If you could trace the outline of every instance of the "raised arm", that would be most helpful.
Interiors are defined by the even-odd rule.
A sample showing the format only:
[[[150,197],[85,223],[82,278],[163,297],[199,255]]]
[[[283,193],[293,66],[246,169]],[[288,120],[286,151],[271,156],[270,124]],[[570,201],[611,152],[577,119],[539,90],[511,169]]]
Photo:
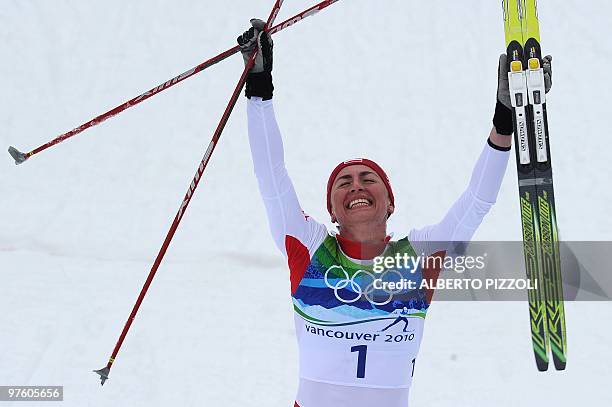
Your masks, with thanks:
[[[279,129],[275,118],[272,100],[265,101],[257,97],[252,97],[247,103],[249,141],[251,150],[255,174],[257,178],[260,193],[266,208],[271,233],[278,248],[287,256],[287,240],[289,236],[295,238],[305,246],[311,255],[327,232],[325,227],[303,213],[291,180],[285,167],[283,145]]]
[[[439,223],[419,229],[415,229],[410,232],[409,238],[418,253],[430,254],[447,249],[450,242],[465,242],[470,241],[474,233],[496,200],[503,177],[507,166],[509,154],[509,148],[505,149],[494,145],[489,139],[475,164],[468,186],[455,202]]]
[[[237,39],[245,55],[249,55],[258,43],[259,50],[255,65],[248,77],[246,89],[249,142],[254,166],[254,171],[258,181],[259,190],[266,209],[269,225],[274,241],[283,254],[289,257],[297,247],[307,249],[309,259],[327,233],[325,227],[304,214],[285,166],[283,144],[280,132],[275,116],[272,98],[273,87],[271,74],[272,66],[272,41],[270,36],[262,32],[263,22],[258,20],[252,20],[253,27]]]

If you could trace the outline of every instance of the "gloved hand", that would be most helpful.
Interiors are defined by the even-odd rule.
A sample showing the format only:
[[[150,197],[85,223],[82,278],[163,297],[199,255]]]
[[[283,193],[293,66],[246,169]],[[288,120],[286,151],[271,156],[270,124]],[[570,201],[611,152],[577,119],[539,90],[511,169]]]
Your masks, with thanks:
[[[273,90],[272,77],[271,73],[273,64],[273,42],[270,34],[264,31],[265,22],[259,19],[250,19],[251,28],[238,37],[237,41],[239,45],[246,65],[253,51],[257,49],[257,54],[252,68],[247,76],[245,94],[249,99],[253,96],[262,97],[263,100],[268,100],[272,98]]]
[[[493,123],[498,133],[504,135],[511,135],[513,131],[511,95],[510,95],[508,75],[509,71],[509,67],[506,54],[501,54],[499,58],[498,73],[497,101]],[[548,93],[552,86],[552,56],[548,55],[543,57],[542,66],[544,72],[545,92]]]

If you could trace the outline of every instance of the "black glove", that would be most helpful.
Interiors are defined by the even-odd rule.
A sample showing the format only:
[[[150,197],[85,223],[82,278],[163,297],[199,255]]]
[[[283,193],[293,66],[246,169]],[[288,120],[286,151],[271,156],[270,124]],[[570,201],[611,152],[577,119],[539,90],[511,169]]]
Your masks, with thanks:
[[[499,58],[498,71],[498,77],[497,100],[493,122],[498,134],[511,136],[513,132],[512,107],[508,76],[509,71],[509,67],[506,54],[501,54]],[[545,88],[545,92],[548,93],[552,86],[552,56],[548,55],[543,58],[543,65]]]
[[[270,34],[264,31],[265,22],[258,19],[251,19],[251,28],[238,37],[237,41],[240,47],[246,65],[253,51],[257,50],[257,55],[253,66],[247,76],[245,94],[249,99],[253,96],[261,97],[264,100],[272,99],[273,91],[272,76],[271,74],[273,62],[273,42]]]

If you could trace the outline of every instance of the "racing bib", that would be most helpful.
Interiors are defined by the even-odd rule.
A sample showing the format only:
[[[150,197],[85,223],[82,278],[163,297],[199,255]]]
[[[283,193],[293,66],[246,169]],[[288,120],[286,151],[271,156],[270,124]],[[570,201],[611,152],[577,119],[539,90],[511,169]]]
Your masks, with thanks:
[[[368,320],[353,324],[334,326],[318,325],[296,316],[296,323],[299,327],[298,341],[300,349],[300,376],[309,380],[346,385],[385,388],[410,387],[421,338],[424,319],[422,317],[400,316],[388,319]]]
[[[292,297],[294,308],[300,358],[300,377],[315,381],[345,385],[384,388],[401,388],[410,387],[423,331],[424,321],[428,306],[425,294],[418,287],[422,276],[419,269],[396,267],[374,272],[372,266],[355,263],[338,250],[336,239],[326,240],[315,253]],[[392,255],[404,253],[415,255],[406,238],[390,244],[385,254]]]

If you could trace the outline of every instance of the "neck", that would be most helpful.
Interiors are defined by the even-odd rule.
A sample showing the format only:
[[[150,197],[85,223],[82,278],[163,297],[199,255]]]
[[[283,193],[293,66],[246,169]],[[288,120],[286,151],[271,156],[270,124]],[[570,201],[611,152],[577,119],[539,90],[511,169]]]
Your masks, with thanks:
[[[345,227],[341,227],[339,235],[337,237],[343,251],[351,257],[362,259],[371,259],[381,254],[384,250],[389,239],[386,233],[386,224],[382,224],[377,227],[367,226]]]
[[[340,226],[340,235],[344,238],[360,243],[367,244],[375,244],[384,241],[387,235],[386,230],[386,223],[374,226],[370,225],[352,225],[349,227]]]

